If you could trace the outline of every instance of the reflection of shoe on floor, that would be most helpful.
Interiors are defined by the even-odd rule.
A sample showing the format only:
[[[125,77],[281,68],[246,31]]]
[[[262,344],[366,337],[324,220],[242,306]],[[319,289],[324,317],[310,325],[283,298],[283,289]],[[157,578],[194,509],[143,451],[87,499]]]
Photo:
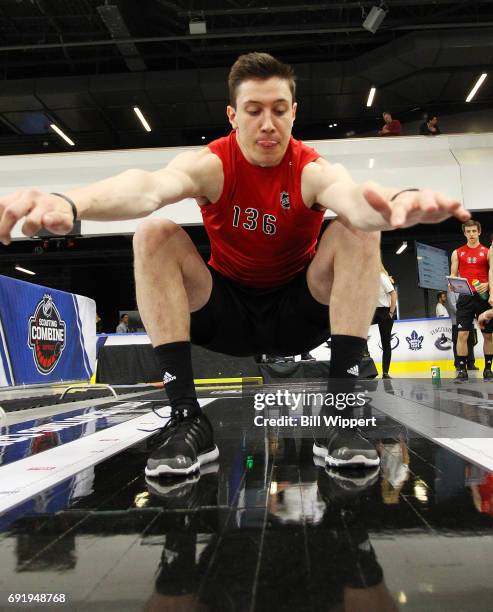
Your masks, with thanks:
[[[201,468],[200,473],[196,473],[186,478],[171,478],[161,479],[146,477],[146,483],[148,492],[158,500],[160,505],[164,504],[167,509],[188,509],[205,506],[217,505],[217,475],[219,468],[219,462],[214,462],[208,464]]]
[[[457,369],[457,374],[455,378],[455,380],[463,381],[467,381],[468,379],[468,375],[467,370],[463,369],[459,369],[458,371]]]
[[[333,428],[328,434],[327,439],[316,439],[313,446],[313,453],[317,456],[324,457],[327,466],[346,469],[376,467],[381,463],[377,452],[373,445],[361,436],[358,432],[351,430],[347,431],[343,431]]]
[[[318,485],[321,496],[328,505],[339,505],[343,506],[358,499],[364,493],[372,487],[378,480],[380,471],[378,466],[371,468],[352,470],[336,470],[328,468],[319,474]]]
[[[152,452],[148,459],[145,471],[146,476],[156,477],[163,476],[186,476],[197,471],[204,465],[213,461],[218,458],[219,454],[218,448],[214,443],[212,426],[204,413],[195,416],[185,417],[177,410],[163,429],[164,442],[158,448]]]
[[[493,373],[491,369],[484,369],[483,372],[483,379],[486,380],[490,381],[493,380]]]

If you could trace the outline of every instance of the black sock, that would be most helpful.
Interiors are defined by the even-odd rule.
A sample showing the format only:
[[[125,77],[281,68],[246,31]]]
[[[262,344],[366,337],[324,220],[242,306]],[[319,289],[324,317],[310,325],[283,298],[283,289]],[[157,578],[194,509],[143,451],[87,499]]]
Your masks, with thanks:
[[[188,415],[201,413],[201,409],[198,403],[194,385],[191,355],[191,343],[188,341],[181,341],[161,345],[154,348],[154,352],[159,365],[163,382],[172,408],[182,410],[186,409]]]
[[[329,378],[349,378],[358,377],[363,353],[366,347],[366,339],[358,337],[343,335],[333,335],[331,338],[331,354],[329,374]]]
[[[457,356],[457,360],[458,368],[461,370],[466,370],[467,368],[466,366],[467,362],[467,358],[466,356],[462,357],[463,356]]]
[[[491,370],[493,358],[493,355],[486,355],[486,354],[484,355],[485,361],[485,369],[487,369]]]

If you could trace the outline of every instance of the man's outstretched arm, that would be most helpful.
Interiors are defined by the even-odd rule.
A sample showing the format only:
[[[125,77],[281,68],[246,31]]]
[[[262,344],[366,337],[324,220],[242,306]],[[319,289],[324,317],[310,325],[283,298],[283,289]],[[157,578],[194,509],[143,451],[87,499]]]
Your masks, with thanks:
[[[356,228],[368,231],[389,230],[404,227],[409,227],[418,223],[438,223],[453,215],[463,222],[470,218],[470,213],[464,209],[460,202],[438,192],[426,189],[415,191],[407,191],[394,187],[385,187],[370,181],[360,184],[355,183],[346,169],[341,164],[330,164],[320,157],[317,161],[307,165],[303,171],[302,180],[303,197],[307,205],[318,204],[333,211]]]
[[[133,169],[112,177],[65,193],[76,205],[77,218],[96,220],[122,220],[143,217],[163,206],[191,197],[207,196],[213,186],[222,180],[222,171],[219,159],[206,148],[199,151],[189,151],[178,156],[165,168],[155,172]],[[4,244],[9,244],[12,230],[17,221],[23,219],[22,232],[27,236],[35,235],[42,227],[54,233],[63,234],[69,232],[73,223],[73,212],[67,201],[55,195],[35,190],[26,190],[0,197],[0,241]]]

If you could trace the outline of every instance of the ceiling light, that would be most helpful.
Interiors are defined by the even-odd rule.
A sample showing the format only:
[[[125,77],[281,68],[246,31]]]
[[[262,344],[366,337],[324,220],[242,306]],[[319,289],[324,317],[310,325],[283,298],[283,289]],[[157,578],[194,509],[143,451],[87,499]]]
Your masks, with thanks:
[[[59,127],[52,123],[51,125],[50,123],[50,128],[54,131],[62,138],[71,146],[75,146],[75,144]]]
[[[15,266],[15,270],[22,272],[29,275],[35,275],[36,273],[27,269],[21,267],[17,265]]]
[[[401,245],[396,252],[397,255],[399,255],[405,251],[407,247],[407,242],[405,241],[403,241]]]
[[[369,163],[369,167],[370,169],[374,167],[374,158],[370,158]]]
[[[376,92],[376,88],[374,87],[373,86],[370,90],[367,101],[366,105],[367,107],[371,107],[373,102],[374,97]]]
[[[134,107],[134,111],[138,117],[147,132],[151,132],[151,128],[141,111],[138,107]]]
[[[373,6],[372,7],[362,24],[363,28],[374,34],[376,33],[384,19],[387,13],[382,7]]]
[[[487,77],[487,73],[483,73],[478,79],[476,83],[468,95],[466,99],[466,102],[470,102],[473,98],[480,87],[486,78]]]

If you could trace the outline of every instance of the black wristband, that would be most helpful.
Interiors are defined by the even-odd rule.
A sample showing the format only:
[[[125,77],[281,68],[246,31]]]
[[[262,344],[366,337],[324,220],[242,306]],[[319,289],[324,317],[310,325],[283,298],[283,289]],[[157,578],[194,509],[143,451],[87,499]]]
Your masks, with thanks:
[[[73,223],[74,225],[77,220],[77,214],[78,214],[76,206],[72,199],[65,195],[64,194],[52,192],[51,195],[54,195],[59,197],[63,199],[71,206],[73,217]]]
[[[402,190],[394,195],[390,200],[391,202],[395,200],[397,197],[403,193],[408,192],[416,192],[421,190],[418,188],[410,188]]]

